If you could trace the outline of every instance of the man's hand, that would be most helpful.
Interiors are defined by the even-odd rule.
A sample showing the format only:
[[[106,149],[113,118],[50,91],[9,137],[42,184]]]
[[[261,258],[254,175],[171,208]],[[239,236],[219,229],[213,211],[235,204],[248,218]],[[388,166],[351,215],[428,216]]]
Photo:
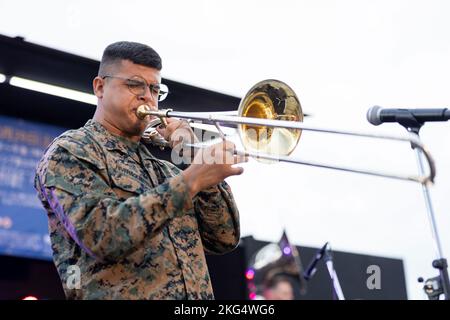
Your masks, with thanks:
[[[157,131],[170,143],[171,148],[175,147],[181,143],[195,143],[199,142],[188,122],[172,118],[166,118],[168,124],[165,128],[163,127],[157,127]]]
[[[192,164],[182,173],[185,181],[188,185],[191,197],[193,197],[200,191],[215,185],[222,181],[229,176],[242,174],[244,170],[242,167],[232,167],[232,165],[239,163],[246,162],[248,158],[234,154],[235,146],[232,142],[224,141],[224,142],[216,144],[204,149],[200,149],[195,156]]]

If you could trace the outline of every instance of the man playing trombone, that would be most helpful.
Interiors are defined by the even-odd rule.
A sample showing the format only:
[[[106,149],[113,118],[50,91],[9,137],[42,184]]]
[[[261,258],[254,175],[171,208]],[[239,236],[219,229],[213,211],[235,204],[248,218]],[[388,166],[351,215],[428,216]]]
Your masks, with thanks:
[[[227,141],[197,152],[192,164],[184,171],[165,161],[155,158],[140,141],[142,135],[149,121],[149,116],[142,120],[136,116],[137,107],[144,104],[156,110],[158,103],[168,93],[162,89],[160,71],[162,66],[160,57],[153,49],[145,45],[131,42],[118,42],[108,46],[103,53],[98,75],[92,82],[98,102],[94,117],[81,128],[65,132],[51,143],[38,165],[35,182],[39,198],[48,213],[50,235],[54,261],[61,279],[66,296],[70,299],[213,299],[213,293],[204,253],[221,254],[234,250],[239,240],[240,232],[238,211],[230,188],[223,180],[227,177],[241,174],[243,169],[232,165],[246,160],[233,154],[234,145]],[[194,135],[186,122],[168,118],[167,127],[158,131],[174,146],[180,141],[171,139],[178,128]],[[75,267],[80,271],[78,286],[73,286],[70,271]],[[215,161],[201,162],[205,153],[214,156]]]

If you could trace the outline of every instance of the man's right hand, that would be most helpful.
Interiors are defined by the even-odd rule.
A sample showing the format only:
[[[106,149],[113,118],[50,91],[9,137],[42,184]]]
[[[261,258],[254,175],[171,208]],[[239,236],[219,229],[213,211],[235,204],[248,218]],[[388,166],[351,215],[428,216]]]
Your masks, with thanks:
[[[232,165],[239,163],[246,162],[247,158],[240,155],[234,155],[235,145],[231,142],[225,141],[221,143],[215,144],[196,153],[192,164],[182,173],[185,181],[188,185],[191,197],[193,197],[199,192],[215,185],[222,181],[229,176],[242,174],[244,170],[242,167],[233,167]]]

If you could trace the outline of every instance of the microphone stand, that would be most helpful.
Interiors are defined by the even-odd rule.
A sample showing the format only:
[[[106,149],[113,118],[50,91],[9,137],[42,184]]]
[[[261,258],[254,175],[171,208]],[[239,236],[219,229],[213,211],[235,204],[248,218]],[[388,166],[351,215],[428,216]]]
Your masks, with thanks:
[[[334,268],[333,260],[332,256],[331,249],[327,248],[325,251],[325,256],[324,260],[327,266],[328,271],[331,279],[332,280],[333,290],[333,294],[334,300],[345,300],[340,284],[337,274]]]
[[[450,300],[450,285],[447,260],[443,257],[442,248],[436,222],[429,190],[427,185],[423,182],[422,188],[428,216],[429,223],[431,228],[432,236],[434,240],[437,257],[432,263],[432,266],[439,271],[439,276],[432,278],[426,280],[423,288],[425,292],[430,300],[439,300],[439,297],[443,294],[445,300]],[[419,121],[410,113],[406,113],[397,121],[409,132],[415,134],[419,139],[419,132],[424,123]],[[412,148],[415,150],[418,170],[421,175],[425,173],[422,156],[420,151],[412,144]],[[419,278],[419,282],[423,282],[423,278]]]
[[[333,299],[345,300],[339,281],[337,274],[334,268],[333,260],[331,250],[328,242],[320,249],[319,249],[313,259],[304,273],[304,279],[308,281],[312,278],[317,270],[316,265],[323,257],[327,267],[330,277],[332,281],[333,291]]]

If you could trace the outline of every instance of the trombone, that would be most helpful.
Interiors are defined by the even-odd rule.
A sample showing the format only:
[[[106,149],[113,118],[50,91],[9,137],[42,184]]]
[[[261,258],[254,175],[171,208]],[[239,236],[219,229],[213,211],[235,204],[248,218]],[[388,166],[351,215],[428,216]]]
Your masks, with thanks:
[[[178,112],[171,109],[152,110],[148,105],[142,105],[137,108],[136,114],[139,119],[144,119],[148,116],[154,116],[158,117],[147,128],[144,134],[150,143],[159,146],[167,146],[168,144],[157,132],[154,127],[160,124],[166,124],[165,118],[172,117],[183,119],[202,121],[203,123],[214,124],[223,140],[225,136],[219,124],[236,125],[240,139],[244,147],[244,151],[235,151],[235,154],[272,161],[279,161],[299,164],[382,177],[416,182],[426,185],[433,184],[436,172],[434,161],[430,153],[417,136],[412,133],[406,136],[367,133],[315,127],[303,123],[304,117],[299,99],[293,90],[282,81],[269,79],[259,82],[252,87],[240,102],[237,116],[214,114],[206,114],[202,112]],[[366,169],[361,169],[303,160],[289,156],[298,144],[303,130],[361,137],[409,142],[413,148],[417,148],[424,156],[427,161],[429,169],[428,175],[419,176],[415,175],[402,175]],[[205,146],[196,144],[186,144],[187,147],[201,148]]]

